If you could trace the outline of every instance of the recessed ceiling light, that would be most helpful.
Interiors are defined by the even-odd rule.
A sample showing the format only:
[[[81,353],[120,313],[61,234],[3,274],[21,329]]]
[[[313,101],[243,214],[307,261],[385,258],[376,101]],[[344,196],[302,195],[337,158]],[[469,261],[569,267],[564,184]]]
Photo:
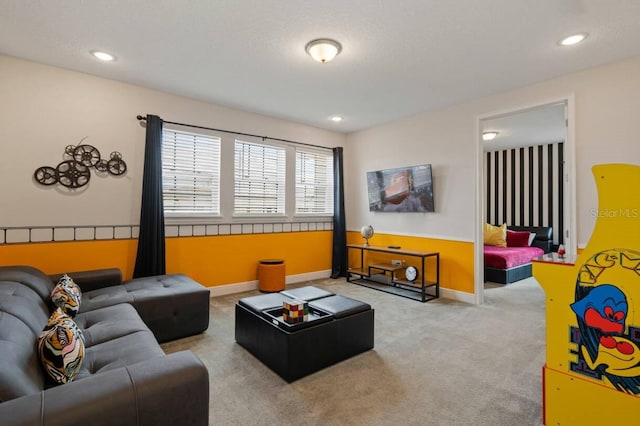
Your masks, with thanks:
[[[106,62],[115,61],[116,57],[113,55],[107,52],[94,50],[95,51],[91,51],[91,54],[98,59]]]
[[[495,139],[499,132],[495,131],[487,131],[482,134],[483,141],[489,141]]]
[[[579,34],[574,34],[566,37],[564,38],[560,41],[560,45],[565,46],[571,46],[577,44],[581,42],[586,38],[588,34],[586,33],[577,33]]]
[[[330,117],[330,120],[336,123],[343,121],[343,117],[338,115],[335,115]]]

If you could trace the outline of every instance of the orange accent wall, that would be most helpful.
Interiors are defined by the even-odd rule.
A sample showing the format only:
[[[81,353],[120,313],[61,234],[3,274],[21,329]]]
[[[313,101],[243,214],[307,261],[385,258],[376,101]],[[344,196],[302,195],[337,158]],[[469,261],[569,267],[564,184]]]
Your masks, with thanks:
[[[390,245],[399,245],[402,249],[422,251],[434,251],[440,253],[440,287],[474,294],[474,244],[470,242],[462,242],[449,240],[376,233],[369,243],[374,246],[386,247]],[[349,231],[347,235],[347,243],[352,244],[363,244],[364,240],[359,232]],[[358,266],[359,256],[354,252],[350,257],[350,266]],[[377,254],[369,259],[386,259],[397,258],[400,256],[383,255]],[[429,262],[426,263],[426,276],[430,279]],[[408,264],[412,264],[411,257],[404,257]],[[354,261],[358,263],[352,265]]]
[[[257,280],[257,266],[260,259],[271,258],[281,258],[285,260],[286,274],[293,275],[327,270],[331,268],[332,231],[314,231],[285,233],[166,238],[167,273],[184,273],[207,287]],[[93,269],[119,267],[122,271],[126,280],[132,277],[137,247],[137,240],[84,241],[0,245],[0,265],[32,265],[49,274]]]
[[[61,273],[75,271],[117,267],[121,269],[125,278],[132,277],[137,247],[137,240],[84,241],[14,244],[0,245],[0,265],[26,265],[33,266],[48,274]]]
[[[317,231],[315,232],[298,232],[286,233],[173,238],[167,239],[167,272],[184,272],[204,285],[211,286],[257,280],[257,270],[259,259],[278,258],[285,259],[286,276],[331,269],[332,241],[332,231]]]

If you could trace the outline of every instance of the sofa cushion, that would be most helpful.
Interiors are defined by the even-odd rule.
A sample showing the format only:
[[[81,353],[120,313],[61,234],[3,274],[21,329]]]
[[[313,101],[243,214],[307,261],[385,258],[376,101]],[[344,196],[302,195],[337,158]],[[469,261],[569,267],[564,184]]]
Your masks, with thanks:
[[[61,384],[67,383],[75,379],[79,372],[81,367],[84,355],[84,343],[78,328],[71,318],[65,315],[57,315],[54,313],[51,321],[45,327],[38,339],[38,355],[41,363],[45,371],[56,383]]]
[[[148,330],[136,332],[100,343],[86,348],[85,357],[77,380],[79,380],[98,373],[132,365],[136,363],[145,361],[152,358],[165,356],[165,355],[152,333]]]
[[[75,317],[79,310],[82,296],[80,289],[69,276],[65,274],[59,281],[57,285],[53,289],[51,293],[51,299],[54,305],[62,310],[66,314]]]
[[[41,391],[44,387],[44,375],[37,355],[36,346],[37,338],[49,316],[49,309],[45,301],[47,297],[46,292],[50,291],[43,281],[33,277],[29,272],[29,268],[24,269],[20,267],[0,267],[0,402],[5,401]],[[12,277],[18,280],[13,282]]]
[[[99,269],[83,271],[74,271],[71,273],[71,277],[74,281],[82,290],[84,292],[90,291],[106,287],[119,285],[122,284],[122,273],[120,269],[116,268],[110,268],[106,269]],[[64,276],[64,274],[53,274],[49,276],[52,282],[58,282],[58,280]]]
[[[0,310],[0,403],[23,396],[40,392],[44,387],[44,376],[35,350],[37,337],[28,325],[19,318],[8,313]]]
[[[9,281],[19,283],[29,288],[39,295],[42,301],[48,301],[50,293],[54,286],[50,278],[41,271],[35,268],[28,266],[5,266],[0,268],[0,281]]]
[[[207,329],[209,322],[210,293],[208,289],[190,278],[182,274],[171,274],[133,279],[123,285],[133,298],[132,304],[146,324],[151,329],[159,343],[199,333]]]
[[[190,278],[182,274],[171,274],[167,275],[162,275],[132,279],[123,285],[127,291],[134,294],[134,301],[139,302],[156,298],[160,295],[175,295],[192,293],[197,292],[205,294],[209,297],[209,291],[204,287]]]
[[[77,324],[83,331],[85,338],[85,346],[88,348],[113,339],[141,331],[148,331],[148,327],[144,323],[134,308],[129,304],[126,303],[102,308],[91,311],[79,313],[75,320]]]
[[[109,306],[125,303],[133,303],[133,295],[127,291],[127,289],[122,285],[116,285],[86,292],[84,292],[84,297],[80,312],[85,312]]]
[[[0,310],[14,316],[27,325],[32,333],[33,343],[48,320],[50,314],[48,306],[32,288],[17,282],[0,281]]]

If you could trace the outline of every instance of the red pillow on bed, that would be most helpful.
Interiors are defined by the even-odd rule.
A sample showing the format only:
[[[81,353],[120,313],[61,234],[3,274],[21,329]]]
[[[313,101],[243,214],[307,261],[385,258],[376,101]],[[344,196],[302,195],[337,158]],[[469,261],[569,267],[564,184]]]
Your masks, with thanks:
[[[523,232],[513,231],[507,230],[506,237],[507,247],[529,247],[529,242],[530,232]]]

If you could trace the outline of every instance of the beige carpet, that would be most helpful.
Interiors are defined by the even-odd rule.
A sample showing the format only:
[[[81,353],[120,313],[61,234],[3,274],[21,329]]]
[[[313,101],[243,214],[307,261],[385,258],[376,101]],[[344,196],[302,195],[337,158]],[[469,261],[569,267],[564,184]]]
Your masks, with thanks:
[[[211,301],[211,321],[209,329],[204,334],[161,345],[167,353],[188,349],[194,351],[208,367],[210,378],[210,425],[540,425],[542,421],[541,392],[541,369],[545,359],[544,293],[535,280],[531,278],[506,286],[487,286],[484,305],[478,306],[443,299],[422,303],[348,283],[344,279],[315,281],[309,283],[371,304],[375,310],[375,348],[369,351],[292,383],[288,384],[234,341],[234,305],[239,298],[259,294],[254,292],[215,298]]]

